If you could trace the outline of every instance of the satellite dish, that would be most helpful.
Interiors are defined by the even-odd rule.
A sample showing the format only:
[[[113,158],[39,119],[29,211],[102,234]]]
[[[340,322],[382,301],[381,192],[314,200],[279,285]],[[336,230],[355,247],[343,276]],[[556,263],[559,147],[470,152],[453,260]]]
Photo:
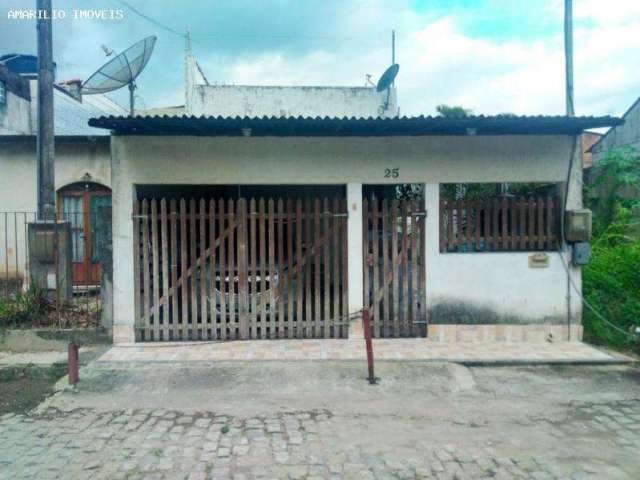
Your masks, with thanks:
[[[394,81],[399,71],[399,64],[395,63],[389,67],[382,75],[378,81],[376,88],[377,92],[381,92],[388,89]]]
[[[386,99],[382,107],[385,112],[389,108],[390,92],[390,87],[393,83],[399,71],[399,64],[394,63],[384,72],[378,81],[376,88],[377,92],[383,92],[385,89],[387,92]]]
[[[128,84],[130,94],[130,115],[134,116],[134,91],[136,87],[135,80],[146,66],[152,53],[156,40],[156,36],[149,36],[136,43],[105,64],[85,81],[81,88],[81,94],[100,94],[116,90]]]

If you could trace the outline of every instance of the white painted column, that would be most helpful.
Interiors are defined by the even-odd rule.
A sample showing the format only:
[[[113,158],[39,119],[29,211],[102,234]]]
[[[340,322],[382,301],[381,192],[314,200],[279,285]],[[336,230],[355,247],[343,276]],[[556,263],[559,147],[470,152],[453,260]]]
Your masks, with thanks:
[[[347,183],[347,195],[348,217],[347,228],[348,250],[348,311],[350,315],[362,309],[363,305],[363,232],[362,205],[362,183]],[[360,315],[358,318],[352,319],[349,328],[349,338],[362,338],[363,334],[362,325]]]
[[[121,163],[122,156],[120,153],[123,147],[117,137],[111,137],[112,163],[112,214],[113,238],[113,343],[127,343],[135,341],[134,322],[135,309],[134,304],[133,244],[133,224],[132,220],[133,202],[133,187],[126,172],[126,166]]]

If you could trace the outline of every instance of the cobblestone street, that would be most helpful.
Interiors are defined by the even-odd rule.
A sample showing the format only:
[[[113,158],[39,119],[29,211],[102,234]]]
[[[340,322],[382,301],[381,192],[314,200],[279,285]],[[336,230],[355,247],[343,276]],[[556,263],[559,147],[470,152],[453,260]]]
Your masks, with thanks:
[[[436,479],[517,478],[535,479],[638,478],[640,470],[637,454],[640,448],[640,398],[611,399],[598,402],[569,398],[558,404],[549,400],[542,391],[536,408],[526,408],[531,400],[523,400],[524,410],[510,411],[488,395],[489,391],[503,395],[497,385],[508,377],[515,383],[522,369],[502,369],[496,373],[480,368],[472,374],[474,384],[445,395],[425,395],[424,414],[416,414],[409,398],[405,404],[390,395],[384,399],[398,404],[382,410],[366,402],[353,410],[337,404],[336,408],[280,409],[269,414],[218,414],[213,402],[209,412],[155,408],[89,408],[67,403],[64,397],[81,397],[83,392],[65,392],[36,412],[25,415],[5,415],[0,421],[0,479],[77,479],[208,479],[212,478],[337,479],[432,478]],[[437,409],[435,402],[447,403],[461,414],[453,414]],[[609,376],[624,378],[630,372],[614,369]],[[608,375],[606,370],[598,370],[594,386]],[[590,373],[584,368],[578,373],[582,379]],[[511,401],[526,394],[526,390],[510,397]],[[406,396],[416,395],[412,389]]]

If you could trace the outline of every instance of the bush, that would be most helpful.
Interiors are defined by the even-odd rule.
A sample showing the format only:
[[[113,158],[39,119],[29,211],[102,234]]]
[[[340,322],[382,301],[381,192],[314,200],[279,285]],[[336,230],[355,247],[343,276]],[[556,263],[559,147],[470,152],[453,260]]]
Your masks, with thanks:
[[[50,307],[49,302],[43,290],[32,284],[27,291],[17,293],[14,297],[10,298],[0,299],[0,326],[5,327],[12,327],[37,324],[45,317]]]
[[[583,292],[586,300],[600,315],[630,335],[624,335],[604,322],[588,308],[584,309],[583,323],[585,339],[593,343],[602,344],[618,349],[640,351],[640,341],[633,337],[636,327],[640,327],[640,238],[631,236],[631,232],[637,231],[637,220],[631,214],[633,206],[638,204],[640,177],[640,155],[631,148],[612,152],[595,167],[596,179],[588,190],[589,205],[594,212],[594,237],[592,241],[592,253],[590,262],[583,270]]]
[[[640,239],[632,242],[621,243],[614,245],[594,246],[590,263],[583,269],[583,289],[587,302],[598,312],[608,320],[627,332],[633,333],[636,327],[640,327]],[[640,351],[638,342],[631,337],[623,335],[606,324],[587,308],[584,309],[584,317],[585,339],[592,342],[611,346],[620,349],[633,349]]]

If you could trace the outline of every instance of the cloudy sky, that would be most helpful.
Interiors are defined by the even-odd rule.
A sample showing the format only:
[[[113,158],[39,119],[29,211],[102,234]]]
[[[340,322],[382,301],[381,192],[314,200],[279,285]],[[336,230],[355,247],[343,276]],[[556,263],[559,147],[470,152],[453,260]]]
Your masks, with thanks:
[[[100,47],[103,43],[119,52],[147,34],[159,37],[153,57],[138,82],[141,108],[183,104],[182,71],[186,29],[192,32],[194,53],[211,83],[278,85],[364,85],[366,73],[376,79],[390,63],[390,31],[396,29],[396,57],[401,66],[397,82],[401,112],[405,115],[433,114],[438,103],[462,105],[476,113],[559,114],[564,113],[563,0],[189,0],[53,0],[54,8],[66,11],[67,19],[54,21],[54,57],[58,64],[58,79],[86,77],[107,60]],[[640,0],[574,0],[576,113],[582,115],[621,114],[640,94]],[[36,0],[2,0],[0,8],[0,53],[35,53],[35,21],[7,19],[11,8],[34,8]],[[73,20],[73,9],[122,9],[122,20]],[[118,92],[114,98],[126,104],[126,92]]]

